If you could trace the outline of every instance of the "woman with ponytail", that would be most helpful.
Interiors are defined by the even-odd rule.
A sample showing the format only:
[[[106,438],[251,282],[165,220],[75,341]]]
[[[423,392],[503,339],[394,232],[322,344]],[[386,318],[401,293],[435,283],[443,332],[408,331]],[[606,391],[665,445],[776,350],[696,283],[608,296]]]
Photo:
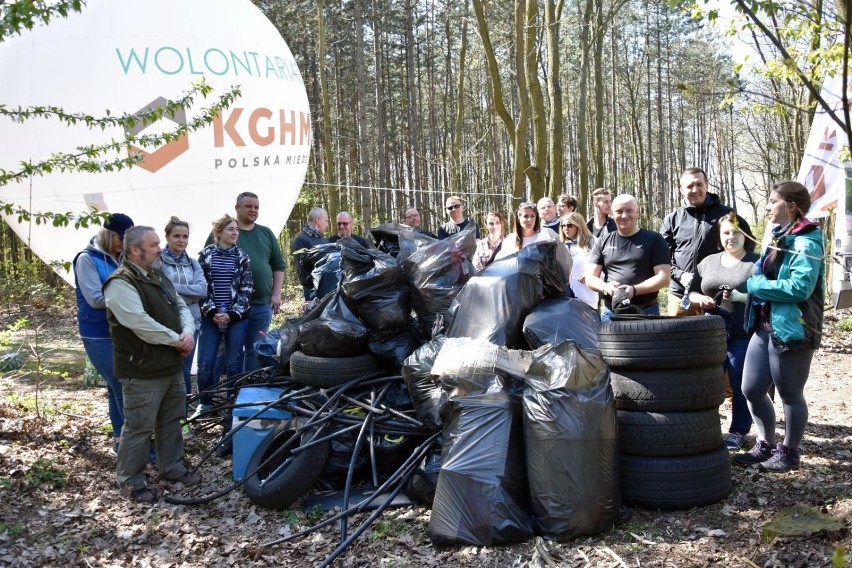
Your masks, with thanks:
[[[783,472],[798,468],[800,460],[799,447],[808,420],[808,409],[803,394],[814,352],[819,345],[822,331],[824,293],[823,289],[824,251],[823,234],[818,225],[805,217],[811,205],[810,196],[806,188],[798,182],[786,181],[774,185],[766,208],[770,223],[776,224],[771,245],[765,248],[757,265],[756,273],[746,282],[750,300],[746,303],[745,327],[747,331],[754,331],[747,349],[744,367],[742,388],[757,430],[757,442],[751,450],[734,456],[733,462],[742,465],[757,465],[762,471]],[[782,443],[775,440],[775,409],[767,391],[773,383],[782,402],[785,421],[785,435]]]

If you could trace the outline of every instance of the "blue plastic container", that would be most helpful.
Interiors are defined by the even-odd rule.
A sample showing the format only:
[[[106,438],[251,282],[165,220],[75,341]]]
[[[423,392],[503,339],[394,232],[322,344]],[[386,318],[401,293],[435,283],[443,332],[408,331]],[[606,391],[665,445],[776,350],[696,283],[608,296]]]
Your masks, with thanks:
[[[266,410],[256,418],[249,420],[257,412],[271,402],[280,398],[284,393],[283,389],[264,387],[243,387],[238,392],[236,405],[250,404],[250,406],[234,408],[233,413],[232,429],[236,428],[248,421],[233,437],[233,474],[234,480],[240,481],[247,472],[248,463],[255,450],[267,435],[282,421],[292,417],[291,413],[274,407]]]

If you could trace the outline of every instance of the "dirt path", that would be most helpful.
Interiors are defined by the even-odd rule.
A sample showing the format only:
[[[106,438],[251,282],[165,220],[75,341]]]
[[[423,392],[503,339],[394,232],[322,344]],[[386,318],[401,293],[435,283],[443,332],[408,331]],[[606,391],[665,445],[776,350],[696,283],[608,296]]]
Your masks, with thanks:
[[[124,498],[114,484],[114,459],[109,456],[109,436],[105,390],[82,386],[82,350],[68,314],[48,314],[43,321],[30,322],[29,330],[41,325],[39,341],[45,371],[38,380],[33,374],[5,373],[0,380],[0,566],[315,566],[339,544],[337,526],[290,544],[262,548],[259,544],[317,521],[299,510],[278,512],[255,508],[240,490],[200,506],[138,505]],[[534,539],[515,545],[490,548],[462,547],[436,549],[426,537],[429,509],[409,506],[385,513],[334,566],[721,566],[843,566],[843,546],[851,566],[852,542],[848,528],[852,522],[852,404],[848,400],[852,378],[852,337],[833,330],[815,359],[806,392],[810,413],[801,470],[772,476],[735,468],[732,494],[720,504],[674,513],[634,509],[628,518],[603,534],[558,543]],[[779,537],[761,542],[761,528],[786,507],[802,504],[842,521],[845,528],[811,536]],[[202,471],[207,491],[230,481],[230,461],[214,458]],[[214,438],[201,436],[188,444],[188,457],[197,460]],[[17,316],[0,313],[0,324],[7,325]],[[829,316],[826,326],[832,330],[836,315]],[[721,408],[721,419],[726,421],[728,408]]]

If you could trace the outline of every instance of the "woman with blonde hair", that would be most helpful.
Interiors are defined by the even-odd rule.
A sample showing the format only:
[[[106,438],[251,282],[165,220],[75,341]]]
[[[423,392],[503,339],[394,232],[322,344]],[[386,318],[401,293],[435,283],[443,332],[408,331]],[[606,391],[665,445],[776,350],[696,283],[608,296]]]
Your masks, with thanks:
[[[202,315],[198,362],[198,389],[202,393],[215,385],[218,377],[212,376],[219,346],[223,338],[225,342],[225,358],[228,377],[243,372],[242,351],[248,327],[251,306],[250,302],[253,291],[253,282],[249,258],[245,251],[236,245],[240,233],[237,220],[227,214],[213,222],[213,243],[205,247],[200,254],[199,261],[207,283],[207,294],[200,307]],[[212,399],[203,393],[195,414],[200,415],[210,410]]]
[[[588,228],[585,219],[578,213],[572,212],[560,217],[560,239],[566,246],[572,258],[572,267],[570,283],[571,289],[576,297],[597,311],[599,300],[598,293],[586,285],[584,272],[587,264],[587,259],[595,240]]]
[[[106,382],[107,388],[109,415],[114,437],[110,451],[111,455],[116,456],[124,423],[123,392],[121,383],[114,373],[113,360],[113,347],[106,316],[106,306],[103,290],[103,284],[112,272],[119,266],[124,248],[123,241],[126,230],[133,226],[133,220],[127,215],[113,212],[100,230],[90,241],[87,247],[77,255],[73,261],[76,299],[78,311],[77,316],[79,333],[88,359]]]

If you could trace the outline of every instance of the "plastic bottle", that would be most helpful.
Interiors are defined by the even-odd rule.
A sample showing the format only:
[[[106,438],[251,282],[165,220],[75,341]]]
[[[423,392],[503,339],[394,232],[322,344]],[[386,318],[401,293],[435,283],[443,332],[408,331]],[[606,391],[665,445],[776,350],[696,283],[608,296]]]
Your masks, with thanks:
[[[228,326],[227,322],[222,324],[219,324],[219,329],[220,333],[224,333],[227,332]],[[225,305],[223,302],[220,306],[220,313],[226,313]]]

